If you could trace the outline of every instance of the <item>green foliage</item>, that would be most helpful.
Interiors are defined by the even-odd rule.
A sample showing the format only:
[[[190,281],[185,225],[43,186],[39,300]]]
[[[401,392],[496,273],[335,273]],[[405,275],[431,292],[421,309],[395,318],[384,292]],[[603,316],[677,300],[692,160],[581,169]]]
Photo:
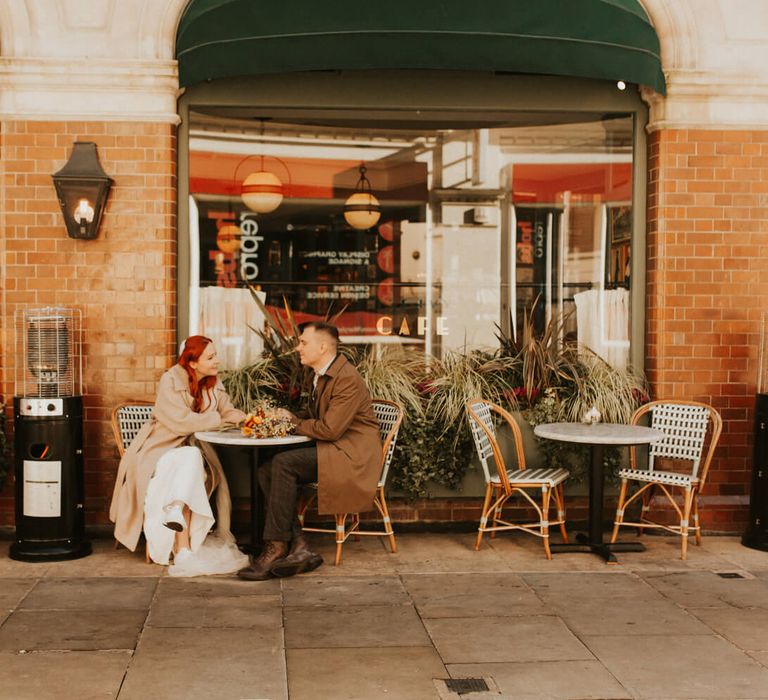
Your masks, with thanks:
[[[626,423],[637,406],[645,399],[646,387],[643,378],[632,371],[614,369],[599,358],[572,343],[564,343],[564,319],[552,318],[540,334],[536,332],[531,308],[518,338],[506,336],[498,326],[499,350],[447,351],[441,359],[427,359],[421,351],[398,347],[341,348],[351,362],[357,366],[373,397],[397,402],[406,411],[390,473],[392,486],[412,496],[424,496],[432,483],[452,488],[459,486],[470,463],[474,450],[465,410],[466,401],[480,397],[513,410],[520,410],[531,426],[546,422],[577,421],[594,405],[606,421]],[[295,348],[299,332],[293,313],[286,302],[284,314],[272,315],[254,292],[254,298],[267,319],[267,329],[253,329],[264,341],[264,356],[252,366],[223,374],[222,378],[236,406],[250,412],[257,403],[267,400],[294,410],[305,404],[310,375],[301,365]],[[569,467],[576,478],[584,473],[589,461],[588,447],[542,439],[540,446],[545,465]],[[605,450],[607,474],[619,466],[620,451]],[[332,315],[329,309],[325,320],[333,323],[343,311]]]

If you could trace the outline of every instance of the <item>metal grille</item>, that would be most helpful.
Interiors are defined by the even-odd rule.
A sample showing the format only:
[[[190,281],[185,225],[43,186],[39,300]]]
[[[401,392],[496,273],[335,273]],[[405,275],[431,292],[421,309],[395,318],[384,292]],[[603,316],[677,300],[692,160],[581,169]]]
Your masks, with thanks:
[[[33,309],[17,309],[15,316],[16,338],[16,373],[15,392],[17,396],[48,398],[82,395],[81,311],[73,309],[45,307]]]
[[[490,689],[484,678],[460,678],[458,679],[447,679],[444,681],[447,688],[451,691],[460,695],[469,693],[490,691]]]

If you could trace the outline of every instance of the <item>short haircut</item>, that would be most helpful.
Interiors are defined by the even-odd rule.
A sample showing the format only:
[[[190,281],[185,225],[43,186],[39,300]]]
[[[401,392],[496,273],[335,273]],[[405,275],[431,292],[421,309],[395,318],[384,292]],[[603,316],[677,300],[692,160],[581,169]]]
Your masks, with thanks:
[[[308,321],[310,322],[303,323],[299,326],[299,330],[303,333],[307,328],[313,328],[316,332],[320,332],[325,334],[331,338],[335,345],[338,345],[339,341],[339,333],[338,329],[335,325],[322,321]]]

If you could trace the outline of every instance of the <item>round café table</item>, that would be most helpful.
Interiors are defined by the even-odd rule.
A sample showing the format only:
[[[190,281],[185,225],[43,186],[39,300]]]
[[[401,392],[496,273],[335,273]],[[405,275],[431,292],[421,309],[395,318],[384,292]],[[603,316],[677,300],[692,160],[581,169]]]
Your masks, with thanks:
[[[243,435],[240,429],[232,429],[223,431],[199,431],[194,434],[197,440],[211,444],[228,447],[239,446],[245,446],[250,448],[250,486],[251,508],[251,527],[249,552],[255,554],[260,553],[263,537],[263,500],[258,483],[257,472],[259,464],[258,450],[263,447],[290,446],[299,446],[313,440],[309,437],[298,435],[289,435],[284,437],[264,438],[256,438]]]
[[[653,443],[665,437],[663,431],[643,426],[605,423],[584,424],[580,423],[548,423],[535,426],[534,433],[540,437],[557,441],[590,445],[589,496],[589,523],[587,536],[579,533],[576,538],[576,543],[550,545],[552,553],[589,552],[597,554],[610,563],[618,563],[613,552],[629,552],[644,551],[644,545],[639,542],[619,542],[612,544],[603,542],[603,518],[604,450],[605,446],[628,446]]]

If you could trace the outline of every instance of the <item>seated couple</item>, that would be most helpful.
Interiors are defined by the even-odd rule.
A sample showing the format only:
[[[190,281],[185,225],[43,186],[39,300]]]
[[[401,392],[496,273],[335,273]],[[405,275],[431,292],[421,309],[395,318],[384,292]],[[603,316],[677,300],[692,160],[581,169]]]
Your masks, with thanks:
[[[373,413],[370,396],[358,372],[337,352],[338,332],[334,326],[319,322],[304,324],[298,349],[302,364],[316,372],[306,417],[291,416],[297,433],[315,439],[317,446],[281,452],[259,469],[259,479],[266,497],[265,545],[262,554],[247,567],[247,558],[238,551],[230,530],[231,501],[221,465],[211,445],[196,442],[193,432],[216,429],[226,424],[239,425],[246,415],[234,408],[217,376],[219,362],[211,339],[193,335],[186,342],[177,364],[162,376],[152,416],[127,449],[119,467],[109,515],[115,526],[115,539],[134,551],[143,527],[151,560],[165,565],[174,557],[168,574],[182,576],[238,572],[239,577],[253,581],[315,569],[323,560],[309,551],[295,514],[300,485],[318,481],[318,509],[321,514],[365,511],[371,509],[380,469],[381,447],[377,421]],[[215,533],[208,534],[215,522],[209,499],[215,490],[218,522]]]

